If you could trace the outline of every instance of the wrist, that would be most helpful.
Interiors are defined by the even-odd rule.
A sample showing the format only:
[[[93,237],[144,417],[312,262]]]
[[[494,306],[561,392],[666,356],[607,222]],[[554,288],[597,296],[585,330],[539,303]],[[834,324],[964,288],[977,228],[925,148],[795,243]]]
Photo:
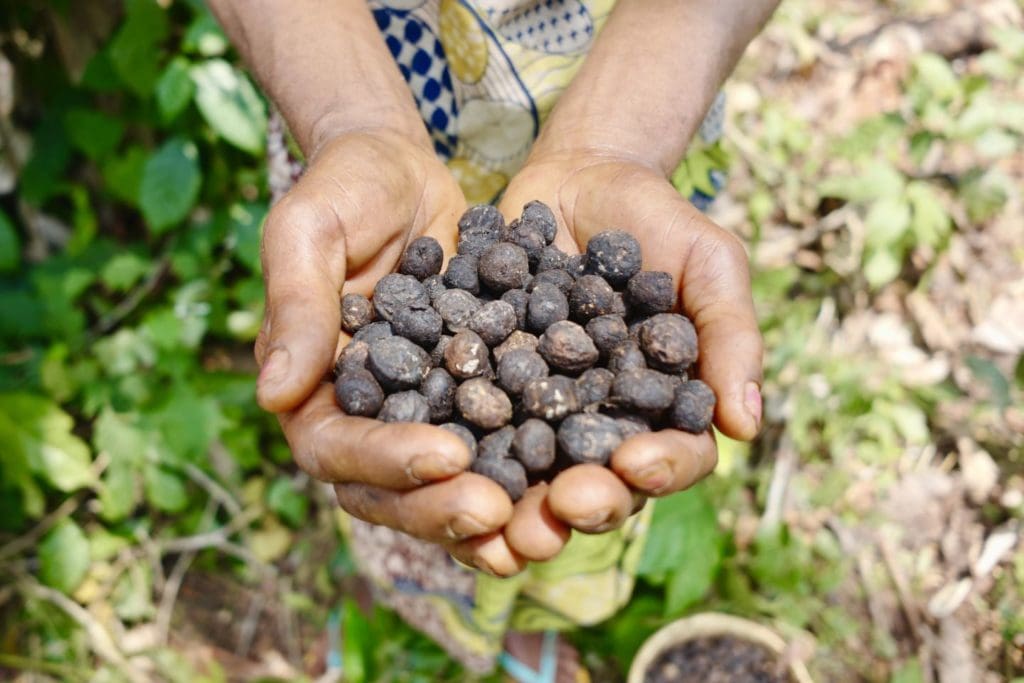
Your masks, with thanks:
[[[311,160],[317,156],[320,151],[334,140],[349,135],[362,133],[378,135],[393,140],[406,142],[413,147],[432,152],[432,145],[425,125],[415,112],[411,114],[403,107],[381,107],[352,114],[334,110],[330,110],[316,117],[309,129],[308,142],[305,151],[307,158]]]

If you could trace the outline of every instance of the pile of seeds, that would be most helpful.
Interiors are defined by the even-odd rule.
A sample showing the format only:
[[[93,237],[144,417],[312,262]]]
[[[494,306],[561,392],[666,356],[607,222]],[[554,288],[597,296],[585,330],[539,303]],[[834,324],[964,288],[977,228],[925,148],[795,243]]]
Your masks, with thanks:
[[[553,244],[558,224],[548,206],[536,201],[525,205],[521,217],[507,225],[496,208],[486,205],[472,207],[460,218],[458,251],[442,274],[443,250],[435,239],[421,236],[408,246],[398,271],[378,281],[371,300],[359,294],[347,294],[341,299],[342,329],[353,337],[336,362],[335,396],[344,413],[392,422],[431,422],[460,436],[474,454],[472,470],[496,481],[517,501],[531,481],[548,480],[564,467],[579,463],[607,464],[612,452],[627,437],[662,427],[697,433],[709,429],[716,399],[708,385],[687,376],[698,355],[696,330],[688,319],[675,312],[676,291],[670,274],[641,270],[641,246],[630,234],[612,229],[592,237],[584,254],[568,255]]]

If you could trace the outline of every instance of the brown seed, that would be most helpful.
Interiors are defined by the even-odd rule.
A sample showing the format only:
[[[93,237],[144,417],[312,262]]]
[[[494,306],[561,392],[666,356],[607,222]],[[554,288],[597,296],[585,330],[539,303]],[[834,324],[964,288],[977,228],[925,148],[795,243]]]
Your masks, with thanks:
[[[503,343],[493,349],[494,358],[497,363],[501,363],[504,355],[513,350],[518,349],[526,349],[535,351],[539,342],[538,338],[534,335],[520,330],[514,330]]]
[[[365,369],[368,357],[369,349],[369,345],[365,342],[353,340],[343,348],[336,362],[334,371],[336,376],[341,374],[347,370]]]
[[[598,351],[593,342],[580,325],[570,321],[560,321],[550,325],[540,338],[538,346],[538,351],[551,366],[560,370],[573,374],[578,373],[593,365],[598,359]]]
[[[487,375],[490,371],[488,348],[479,335],[469,330],[465,330],[455,335],[445,350],[445,367],[454,377],[463,379]]]
[[[526,251],[517,245],[509,243],[498,243],[489,247],[480,258],[478,271],[481,282],[492,291],[498,294],[510,289],[521,288],[525,285],[529,272],[529,263]]]
[[[480,458],[502,458],[509,457],[513,438],[517,429],[511,425],[507,425],[499,429],[490,433],[479,441],[478,453]]]
[[[495,346],[503,342],[516,327],[516,313],[512,304],[501,300],[494,300],[486,303],[475,312],[468,326],[481,337],[488,346]]]
[[[577,412],[580,408],[580,404],[574,380],[566,376],[557,375],[548,377],[531,380],[524,386],[522,396],[522,408],[527,415],[553,422],[560,420],[571,413]]]
[[[601,276],[614,286],[625,285],[630,278],[640,271],[642,263],[640,245],[636,238],[622,230],[609,230],[596,235],[589,240],[587,247],[587,272]]]
[[[512,418],[512,406],[509,397],[487,379],[477,377],[466,381],[458,387],[456,398],[456,404],[463,418],[481,428],[489,430],[495,430],[509,423]]]
[[[615,293],[611,286],[602,278],[595,275],[585,275],[576,280],[569,295],[570,315],[577,322],[584,324],[595,317],[614,313],[615,307]]]
[[[668,273],[657,271],[641,271],[634,275],[627,284],[627,296],[634,313],[640,315],[649,315],[670,312],[676,304],[676,292],[672,277]]]
[[[681,315],[667,313],[653,316],[644,322],[639,328],[639,344],[648,362],[651,366],[670,373],[681,373],[698,359],[698,349],[696,332],[691,322]]]
[[[576,381],[578,394],[581,404],[585,406],[601,402],[608,398],[615,375],[609,370],[605,368],[591,368],[583,373]]]
[[[602,358],[607,359],[613,350],[619,345],[629,339],[627,325],[621,316],[615,315],[602,315],[592,319],[587,323],[585,328],[587,333],[594,342]]]
[[[343,296],[341,300],[341,327],[348,334],[353,334],[373,321],[374,313],[372,303],[364,296],[357,293],[351,293]]]
[[[473,315],[483,304],[472,294],[464,290],[456,289],[449,289],[439,295],[434,305],[449,331],[455,333],[468,329]]]

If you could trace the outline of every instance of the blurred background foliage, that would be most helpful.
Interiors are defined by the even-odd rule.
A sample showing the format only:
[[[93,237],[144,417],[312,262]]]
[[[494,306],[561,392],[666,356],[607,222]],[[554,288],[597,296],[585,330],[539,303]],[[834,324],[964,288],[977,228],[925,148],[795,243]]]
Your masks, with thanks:
[[[927,681],[967,672],[993,682],[1024,676],[1024,555],[1018,551],[1024,504],[1024,236],[1020,181],[1024,178],[1024,40],[1020,4],[787,0],[728,84],[730,181],[712,216],[748,241],[766,346],[766,429],[752,447],[721,438],[721,466],[707,483],[658,504],[635,598],[617,618],[576,635],[597,681],[618,680],[644,638],[667,620],[692,611],[719,609],[762,620],[783,631],[823,680]],[[295,469],[274,420],[255,407],[251,346],[262,317],[259,232],[268,204],[263,150],[269,110],[201,0],[32,1],[6,6],[0,14],[0,675],[15,680],[182,681],[338,679],[325,649],[329,634],[340,634],[346,681],[467,679],[437,648],[386,611],[359,604],[360,584],[333,523],[330,493]]]

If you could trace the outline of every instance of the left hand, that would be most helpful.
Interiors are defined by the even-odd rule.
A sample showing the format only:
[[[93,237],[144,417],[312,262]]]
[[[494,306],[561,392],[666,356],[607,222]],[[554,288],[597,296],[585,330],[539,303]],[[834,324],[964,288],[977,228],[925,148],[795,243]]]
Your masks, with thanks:
[[[681,311],[693,320],[699,339],[698,375],[713,389],[717,397],[714,424],[731,439],[750,440],[759,432],[761,417],[762,344],[752,300],[748,260],[743,246],[737,238],[711,221],[680,195],[659,172],[633,159],[590,152],[531,159],[509,185],[500,207],[508,220],[518,216],[524,204],[537,198],[552,208],[560,225],[555,244],[570,254],[585,250],[589,237],[611,228],[623,229],[637,237],[642,247],[644,269],[670,273],[678,288]],[[612,456],[610,469],[594,465],[579,465],[566,470],[551,483],[534,486],[515,506],[513,517],[502,534],[469,541],[453,549],[453,554],[464,559],[485,556],[496,573],[510,575],[520,571],[528,560],[541,561],[555,557],[567,541],[571,527],[591,534],[617,529],[647,496],[663,496],[688,488],[709,474],[717,464],[717,450],[712,432],[696,435],[670,429],[634,436],[622,444]]]

